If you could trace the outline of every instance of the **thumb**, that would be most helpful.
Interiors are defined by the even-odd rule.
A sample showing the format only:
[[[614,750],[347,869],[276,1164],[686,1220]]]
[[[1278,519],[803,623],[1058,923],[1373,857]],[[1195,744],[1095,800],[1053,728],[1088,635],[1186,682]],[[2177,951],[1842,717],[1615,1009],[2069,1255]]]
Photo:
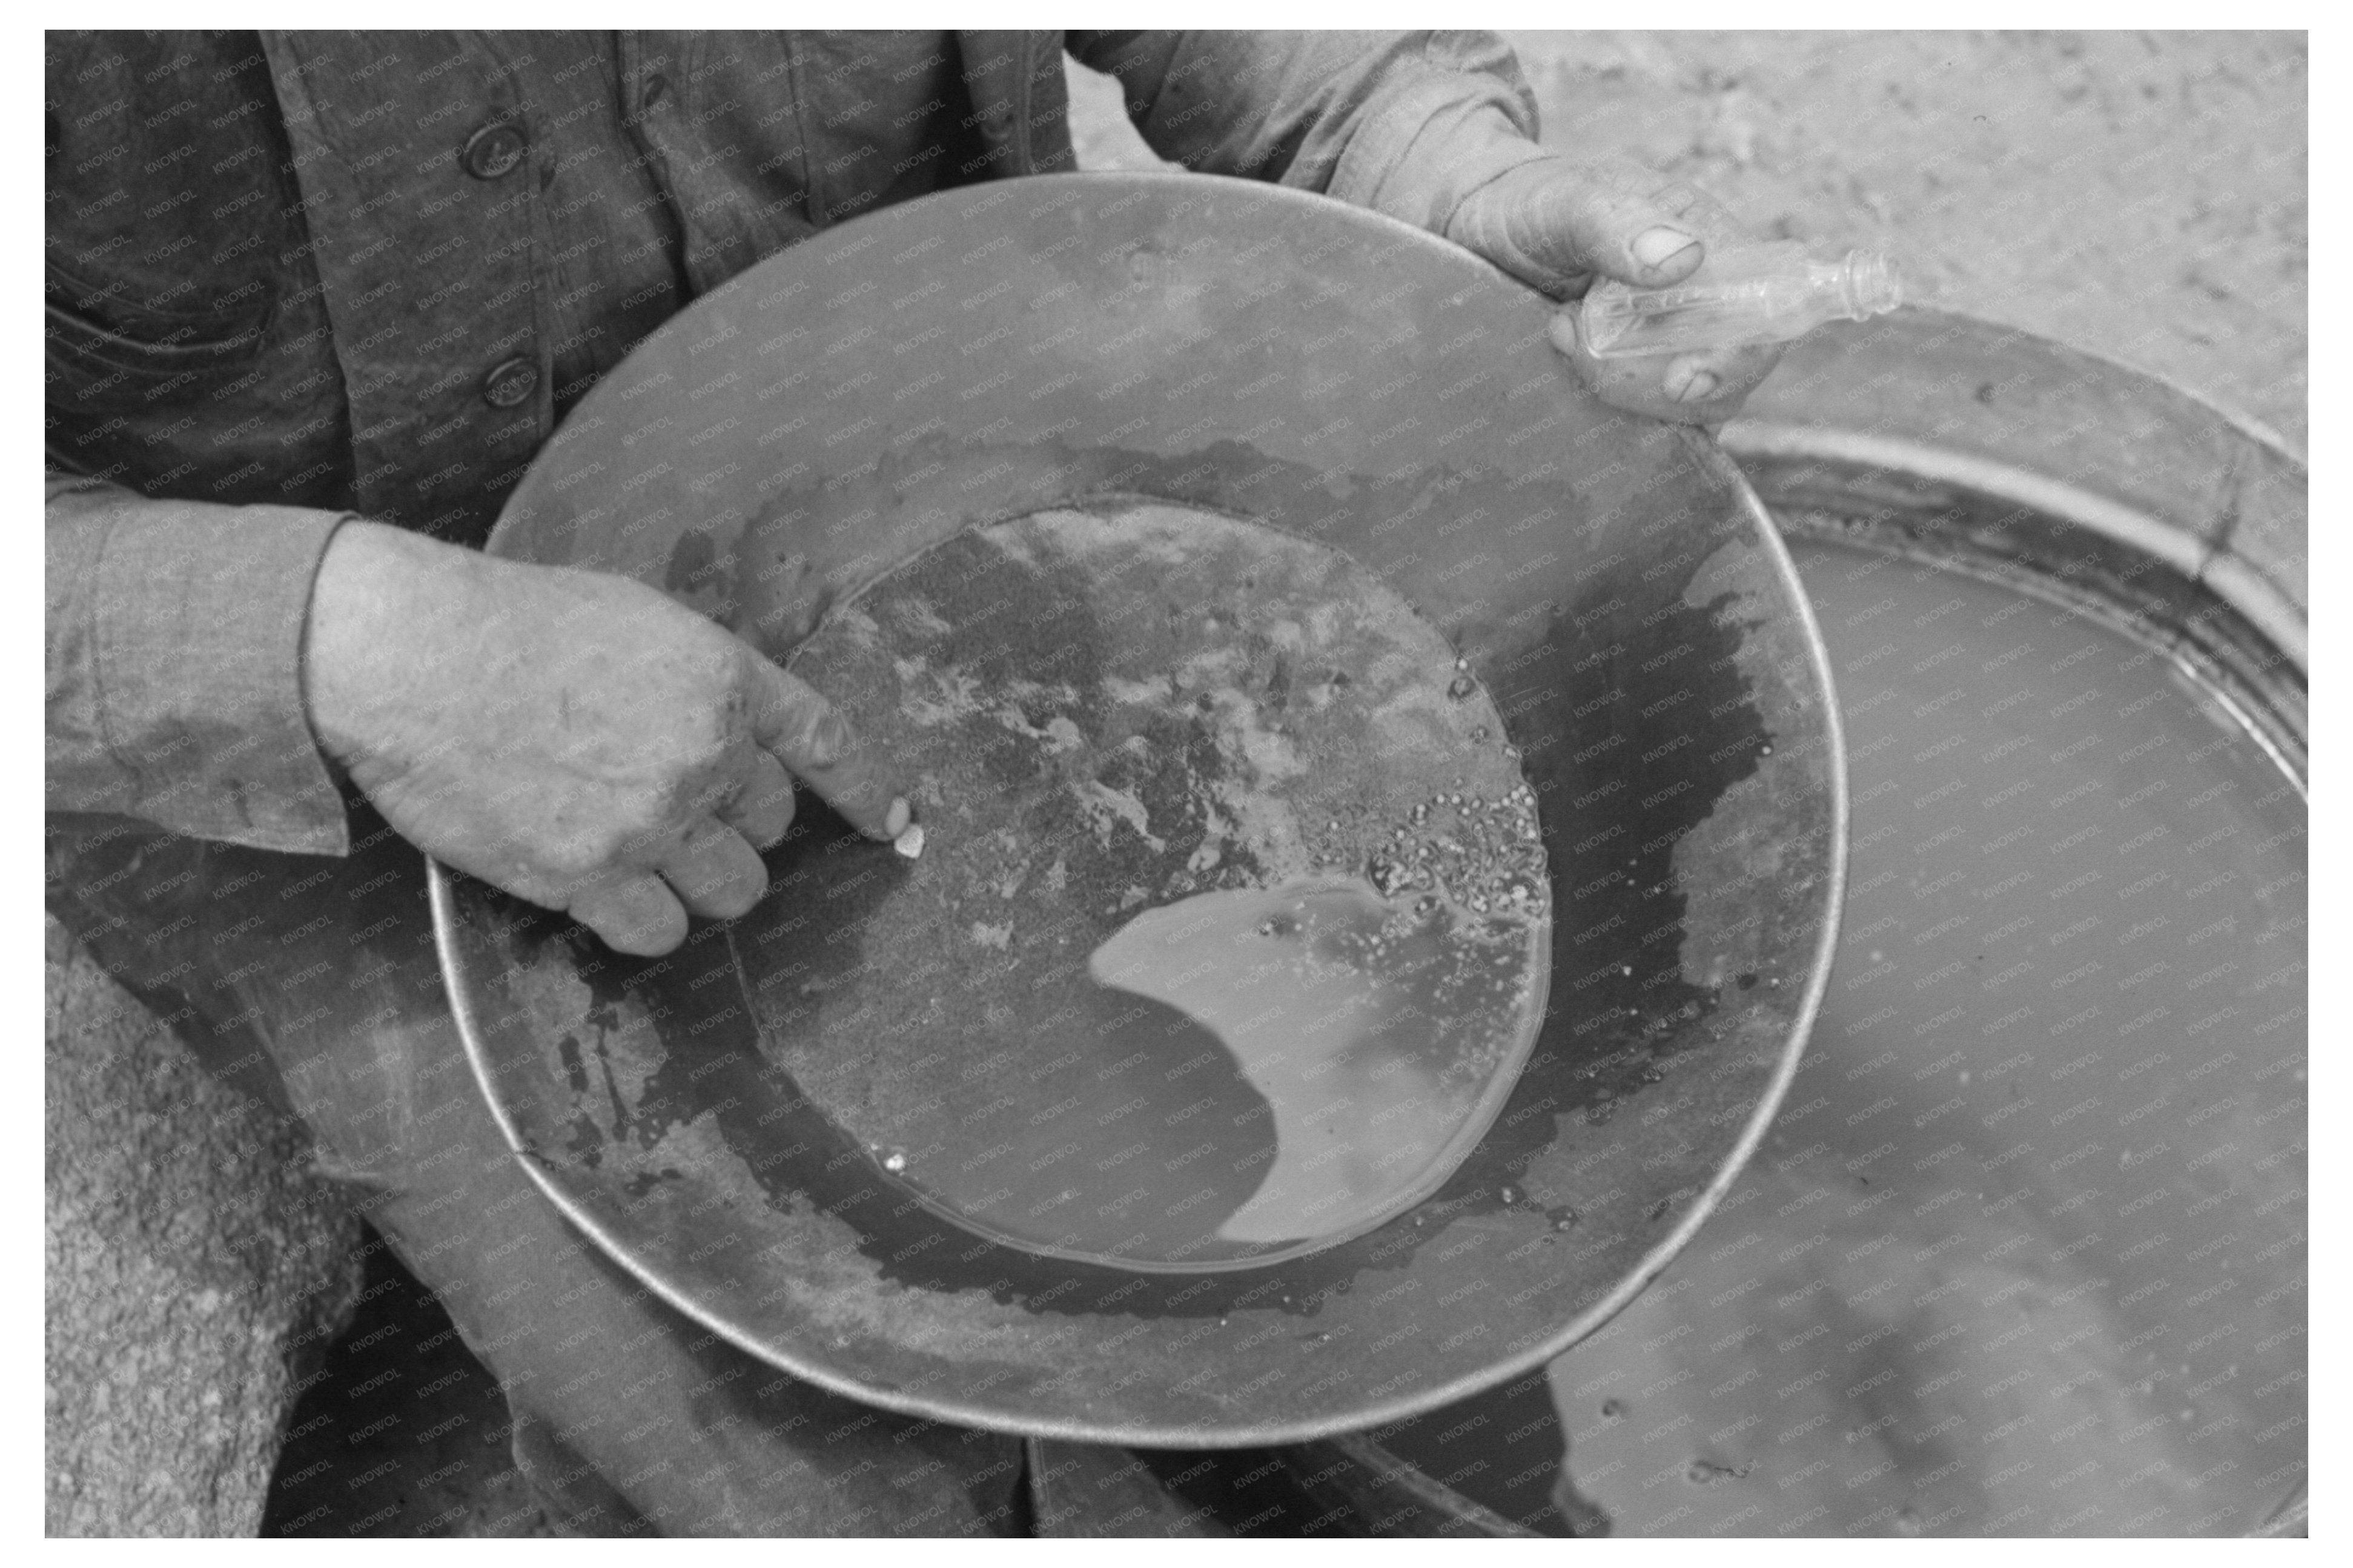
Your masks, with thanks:
[[[1659,287],[1681,281],[1699,267],[1706,251],[1696,225],[1684,218],[1675,202],[1629,189],[1595,172],[1549,159],[1522,165],[1466,197],[1447,226],[1447,236],[1530,285],[1557,298],[1581,290],[1596,274],[1638,287]]]

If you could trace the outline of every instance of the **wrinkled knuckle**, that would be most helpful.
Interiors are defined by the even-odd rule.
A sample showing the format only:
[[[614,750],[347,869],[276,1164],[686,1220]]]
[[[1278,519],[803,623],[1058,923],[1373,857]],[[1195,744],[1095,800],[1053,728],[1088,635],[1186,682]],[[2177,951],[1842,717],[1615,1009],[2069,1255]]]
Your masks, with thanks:
[[[694,796],[707,792],[713,780],[726,773],[743,748],[749,744],[748,731],[714,706],[682,714],[659,755],[656,805],[671,816],[691,806]]]
[[[684,706],[677,718],[673,752],[681,768],[724,754],[729,746],[749,731],[748,704],[738,688],[710,689],[703,700]]]
[[[747,651],[730,637],[723,645],[712,650],[713,666],[710,685],[716,697],[720,721],[733,731],[746,732],[751,729],[758,695],[756,680]]]
[[[797,715],[792,738],[794,753],[807,765],[820,767],[832,765],[844,756],[851,744],[849,727],[838,710],[821,698],[812,698]]]
[[[1577,173],[1587,185],[1598,189],[1630,195],[1643,194],[1657,184],[1659,180],[1656,171],[1625,155],[1613,153],[1582,163],[1577,167]]]
[[[1671,180],[1651,193],[1651,199],[1661,209],[1675,217],[1689,217],[1705,214],[1714,204],[1706,194],[1695,185],[1683,180]]]

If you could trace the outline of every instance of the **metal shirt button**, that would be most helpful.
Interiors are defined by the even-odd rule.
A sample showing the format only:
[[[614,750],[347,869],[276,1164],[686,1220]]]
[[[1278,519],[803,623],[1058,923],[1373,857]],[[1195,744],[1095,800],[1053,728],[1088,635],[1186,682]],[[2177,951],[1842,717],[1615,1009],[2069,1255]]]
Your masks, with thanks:
[[[531,396],[539,380],[539,373],[533,362],[519,357],[501,362],[485,375],[482,384],[482,395],[486,403],[495,408],[510,408],[519,405]]]
[[[522,132],[512,122],[502,121],[479,128],[467,142],[460,159],[468,172],[475,177],[492,181],[510,173],[522,163],[528,144]]]

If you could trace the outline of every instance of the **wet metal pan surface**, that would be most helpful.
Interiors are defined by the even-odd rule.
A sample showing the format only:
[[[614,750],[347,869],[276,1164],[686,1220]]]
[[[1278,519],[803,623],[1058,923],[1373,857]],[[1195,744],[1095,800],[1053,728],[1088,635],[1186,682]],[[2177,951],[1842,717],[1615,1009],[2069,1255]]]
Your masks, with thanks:
[[[1544,856],[1535,804],[1491,697],[1404,598],[1328,547],[1243,520],[1118,500],[967,530],[914,556],[839,605],[793,657],[793,668],[848,711],[905,779],[929,844],[914,858],[844,853],[814,858],[791,898],[825,922],[733,946],[766,1055],[829,1121],[881,1154],[884,1175],[947,1219],[1031,1252],[1166,1273],[1264,1267],[1361,1236],[1432,1195],[1490,1128],[1540,1031],[1551,941]]]
[[[879,1405],[1038,1436],[1178,1447],[1293,1441],[1412,1415],[1541,1364],[1617,1312],[1690,1237],[1761,1133],[1798,1058],[1836,932],[1846,814],[1838,723],[1821,649],[1788,556],[1736,468],[1704,437],[1609,411],[1577,389],[1545,341],[1546,304],[1463,252],[1380,217],[1280,187],[1187,176],[1099,174],[976,187],[875,214],[793,249],[702,300],[639,347],[557,433],[501,519],[493,552],[637,575],[788,660],[833,610],[902,562],[966,531],[1055,510],[1152,505],[1240,521],[1333,551],[1403,597],[1491,700],[1535,797],[1550,883],[1549,1000],[1527,1064],[1469,1157],[1412,1209],[1341,1244],[1251,1268],[1153,1274],[1010,1247],[946,1220],[908,1190],[892,1161],[829,1118],[764,1040],[758,982],[862,939],[796,895],[857,857],[894,876],[889,848],[812,831],[770,854],[771,898],[653,963],[617,959],[559,921],[434,868],[443,963],[478,1075],[533,1179],[621,1264],[712,1330],[786,1370]],[[851,962],[836,971],[879,995],[893,977]],[[860,1049],[850,1023],[817,1048]],[[952,1003],[955,963],[925,984]]]

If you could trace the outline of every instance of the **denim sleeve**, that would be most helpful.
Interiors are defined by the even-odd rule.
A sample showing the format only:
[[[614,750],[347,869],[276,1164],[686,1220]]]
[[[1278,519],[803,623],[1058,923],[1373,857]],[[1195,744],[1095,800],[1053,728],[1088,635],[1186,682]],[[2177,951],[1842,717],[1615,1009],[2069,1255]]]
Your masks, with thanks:
[[[1463,197],[1511,169],[1546,155],[1536,142],[1536,109],[1511,49],[1491,33],[1461,31],[1403,32],[1070,32],[1066,43],[1075,58],[1122,81],[1131,120],[1156,153],[1198,171],[1263,178],[1326,194],[1440,233]]]
[[[308,723],[300,666],[311,588],[328,541],[347,514],[300,507],[150,500],[117,486],[53,475],[46,482],[46,809],[127,814],[191,837],[276,850],[341,856],[349,849],[343,799]]]

